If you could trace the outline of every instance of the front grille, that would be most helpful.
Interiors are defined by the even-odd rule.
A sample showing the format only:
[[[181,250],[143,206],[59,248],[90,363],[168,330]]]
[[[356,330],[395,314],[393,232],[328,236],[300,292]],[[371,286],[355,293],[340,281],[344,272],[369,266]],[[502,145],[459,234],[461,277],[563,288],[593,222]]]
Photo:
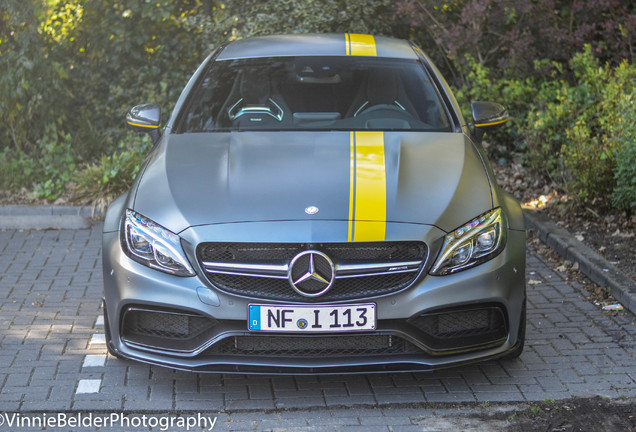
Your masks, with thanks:
[[[321,302],[339,300],[357,299],[389,294],[406,288],[415,282],[424,266],[427,253],[426,245],[421,242],[366,242],[359,243],[302,244],[277,243],[202,243],[197,249],[197,257],[209,281],[220,290],[230,293],[261,299],[302,302]],[[287,278],[288,265],[297,254],[307,250],[317,250],[327,255],[336,266],[336,278],[332,287],[323,295],[313,298],[306,297],[293,290]],[[380,266],[371,271],[363,268],[370,265]],[[255,270],[249,266],[259,268]]]
[[[126,342],[144,346],[168,350],[188,352],[193,350],[206,341],[212,329],[218,323],[214,319],[195,314],[174,311],[145,309],[130,307],[124,313],[122,323],[122,339]]]
[[[391,335],[349,335],[347,336],[237,336],[224,339],[205,351],[205,354],[214,355],[224,355],[272,357],[333,357],[340,356],[344,357],[359,356],[408,354],[422,352],[417,346],[401,338]]]
[[[424,260],[426,252],[426,246],[421,242],[367,242],[363,243],[339,243],[317,244],[281,243],[201,243],[198,248],[198,258],[203,261],[213,261],[243,263],[288,263],[295,255],[304,250],[317,249],[328,255],[334,262],[349,263],[395,262]]]
[[[219,275],[208,275],[211,282],[219,288],[232,293],[263,299],[276,300],[285,300],[299,302],[316,302],[355,299],[369,297],[391,293],[405,288],[411,284],[414,279],[413,275],[407,274],[384,275],[371,277],[336,280],[331,289],[324,295],[314,298],[307,298],[294,291],[287,280],[218,274]]]
[[[508,332],[503,310],[496,306],[476,308],[466,308],[425,314],[409,319],[408,323],[424,333],[427,346],[436,351],[461,350],[473,348],[481,348],[487,345],[503,343],[507,336]]]

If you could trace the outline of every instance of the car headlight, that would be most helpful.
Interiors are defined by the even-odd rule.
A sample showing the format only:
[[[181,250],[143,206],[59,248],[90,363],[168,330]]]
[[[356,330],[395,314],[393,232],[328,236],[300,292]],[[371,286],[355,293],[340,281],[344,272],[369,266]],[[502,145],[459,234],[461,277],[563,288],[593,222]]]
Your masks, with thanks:
[[[491,259],[501,252],[505,246],[507,228],[504,214],[500,207],[482,215],[465,224],[447,235],[438,259],[430,272],[433,275],[448,275],[472,267]]]
[[[149,219],[131,210],[126,209],[123,227],[122,247],[128,256],[132,259],[151,268],[175,275],[182,276],[191,276],[195,274],[181,247],[180,238],[175,234]]]

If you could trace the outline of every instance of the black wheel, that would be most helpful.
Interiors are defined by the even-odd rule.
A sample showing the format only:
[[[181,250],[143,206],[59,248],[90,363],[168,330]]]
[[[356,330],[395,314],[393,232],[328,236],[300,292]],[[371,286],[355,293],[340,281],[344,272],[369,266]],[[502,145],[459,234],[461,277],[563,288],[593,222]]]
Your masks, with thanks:
[[[521,315],[519,331],[518,340],[517,344],[513,350],[501,358],[503,360],[512,360],[518,358],[522,353],[524,349],[525,342],[526,328],[526,299],[524,298]]]

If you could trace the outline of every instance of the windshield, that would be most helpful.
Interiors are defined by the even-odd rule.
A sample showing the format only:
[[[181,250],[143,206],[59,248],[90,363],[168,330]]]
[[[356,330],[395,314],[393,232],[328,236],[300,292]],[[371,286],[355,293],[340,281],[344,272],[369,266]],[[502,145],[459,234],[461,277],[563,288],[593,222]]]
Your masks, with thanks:
[[[351,57],[312,57],[308,56],[225,60],[214,62],[193,90],[178,129],[182,132],[199,132],[261,130],[405,130],[450,131],[450,124],[445,109],[429,76],[419,62],[412,60]]]

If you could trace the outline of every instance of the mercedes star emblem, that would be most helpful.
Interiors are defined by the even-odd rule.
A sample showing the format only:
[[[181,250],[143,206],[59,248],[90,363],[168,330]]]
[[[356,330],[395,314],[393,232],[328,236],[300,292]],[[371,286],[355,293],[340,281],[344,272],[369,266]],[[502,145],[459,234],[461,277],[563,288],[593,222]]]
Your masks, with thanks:
[[[310,206],[305,209],[305,213],[309,215],[313,215],[318,213],[319,212],[319,208],[315,206]]]
[[[308,250],[297,254],[292,260],[289,267],[288,276],[289,281],[293,289],[300,294],[306,297],[317,297],[327,292],[331,287],[335,279],[335,266],[328,256],[321,252],[313,250]]]

